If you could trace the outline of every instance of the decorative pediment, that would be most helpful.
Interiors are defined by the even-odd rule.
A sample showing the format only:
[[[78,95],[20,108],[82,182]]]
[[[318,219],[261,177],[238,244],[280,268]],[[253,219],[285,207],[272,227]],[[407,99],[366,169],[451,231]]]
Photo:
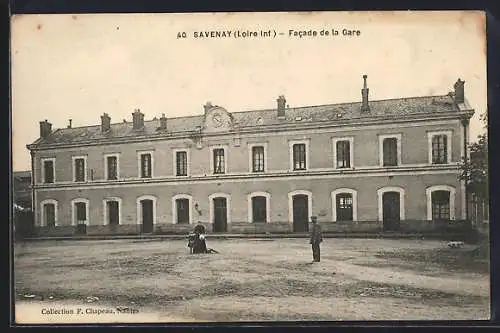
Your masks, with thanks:
[[[233,127],[233,118],[231,114],[225,109],[219,106],[214,106],[206,111],[205,116],[204,132],[225,132],[230,131]]]

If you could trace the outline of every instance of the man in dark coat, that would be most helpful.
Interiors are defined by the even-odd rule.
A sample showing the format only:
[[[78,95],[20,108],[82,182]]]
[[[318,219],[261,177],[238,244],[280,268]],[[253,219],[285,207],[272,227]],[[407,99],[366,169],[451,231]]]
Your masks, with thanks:
[[[313,258],[313,262],[320,262],[320,244],[322,241],[322,233],[321,226],[317,224],[317,219],[316,215],[311,217],[312,224],[312,228],[310,238],[310,243],[312,246]]]

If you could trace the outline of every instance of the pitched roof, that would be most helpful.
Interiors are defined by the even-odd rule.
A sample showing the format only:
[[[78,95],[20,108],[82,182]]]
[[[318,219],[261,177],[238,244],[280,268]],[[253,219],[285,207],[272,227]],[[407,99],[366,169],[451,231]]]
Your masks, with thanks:
[[[253,127],[292,124],[299,126],[306,123],[321,122],[347,121],[351,120],[399,119],[403,117],[418,115],[437,116],[441,113],[445,113],[459,110],[451,94],[436,96],[428,96],[370,101],[370,113],[361,113],[361,102],[334,104],[289,108],[285,112],[285,119],[278,118],[276,109],[232,112],[233,122],[240,128],[249,128]],[[160,119],[144,121],[144,128],[134,131],[132,122],[112,123],[110,131],[102,134],[100,125],[57,129],[49,137],[35,141],[35,145],[40,146],[56,144],[75,144],[102,139],[123,138],[129,138],[160,135],[191,133],[204,124],[204,115],[171,118],[167,119],[167,128],[166,132],[159,131]]]

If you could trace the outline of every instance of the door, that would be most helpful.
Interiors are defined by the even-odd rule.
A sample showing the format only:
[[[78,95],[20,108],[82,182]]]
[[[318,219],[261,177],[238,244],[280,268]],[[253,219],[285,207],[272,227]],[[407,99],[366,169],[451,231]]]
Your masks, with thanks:
[[[213,231],[216,232],[227,232],[227,203],[226,198],[214,198],[213,201],[214,216],[213,227]]]
[[[293,232],[308,232],[309,222],[309,217],[308,196],[306,195],[296,195],[292,197],[293,203]]]
[[[45,204],[44,207],[44,211],[45,217],[44,215],[45,223],[48,226],[55,226],[55,205],[53,204]]]
[[[252,222],[258,222],[262,223],[267,221],[266,197],[261,196],[257,196],[252,198]]]
[[[79,202],[75,203],[76,212],[76,216],[77,224],[85,224],[87,220],[86,205],[86,203],[84,202]]]
[[[187,199],[178,199],[176,200],[177,218],[177,223],[180,224],[188,224],[190,220],[189,211],[189,200]]]
[[[383,229],[386,231],[396,230],[399,229],[400,215],[400,194],[397,192],[385,192],[382,197],[383,205]]]
[[[119,205],[117,201],[108,201],[107,203],[108,217],[108,224],[111,226],[115,226],[119,224]]]
[[[142,232],[145,233],[149,233],[153,232],[153,201],[151,200],[142,200],[141,202],[142,214]]]

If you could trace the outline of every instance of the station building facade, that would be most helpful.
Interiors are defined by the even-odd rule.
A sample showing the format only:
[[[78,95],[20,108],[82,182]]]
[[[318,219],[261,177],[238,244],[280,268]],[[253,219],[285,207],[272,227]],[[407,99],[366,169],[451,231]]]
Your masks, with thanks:
[[[326,232],[430,229],[439,221],[452,222],[467,219],[465,184],[458,179],[458,164],[467,152],[470,119],[474,112],[464,96],[464,80],[457,80],[450,94],[371,101],[365,75],[360,102],[299,107],[289,107],[284,96],[279,96],[275,109],[231,112],[208,102],[198,116],[168,118],[164,116],[146,121],[138,108],[132,114],[132,121],[112,123],[109,115],[104,112],[99,125],[56,129],[47,120],[40,122],[40,138],[28,146],[32,156],[33,194],[35,224],[40,235],[72,235],[79,225],[85,225],[87,234],[185,233],[198,223],[204,224],[209,232],[253,233],[268,232],[308,232],[311,215],[316,216]]]

